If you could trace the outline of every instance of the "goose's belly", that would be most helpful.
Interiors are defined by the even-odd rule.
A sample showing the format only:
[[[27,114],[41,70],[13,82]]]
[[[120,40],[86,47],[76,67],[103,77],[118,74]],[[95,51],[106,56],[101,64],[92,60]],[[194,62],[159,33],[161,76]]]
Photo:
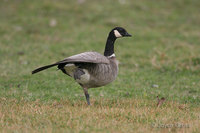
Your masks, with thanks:
[[[88,70],[90,77],[90,81],[86,84],[83,85],[89,88],[91,88],[100,87],[106,85],[110,83],[116,79],[118,72],[118,67],[117,65],[114,67],[109,64],[110,65],[102,64],[96,64],[96,66],[92,69],[88,69]]]
[[[78,82],[81,86],[89,88],[94,88],[106,85],[106,84],[110,83],[114,80],[116,79],[118,72],[118,65],[116,64],[92,64],[80,67],[75,66],[77,65],[71,64],[67,64],[64,68],[67,74],[74,78],[76,82]],[[112,66],[113,65],[115,66]]]
[[[82,84],[86,84],[89,83],[90,79],[90,75],[87,69],[83,69],[79,68],[74,64],[67,64],[64,68],[67,74],[70,76],[75,79],[75,81],[82,85]]]

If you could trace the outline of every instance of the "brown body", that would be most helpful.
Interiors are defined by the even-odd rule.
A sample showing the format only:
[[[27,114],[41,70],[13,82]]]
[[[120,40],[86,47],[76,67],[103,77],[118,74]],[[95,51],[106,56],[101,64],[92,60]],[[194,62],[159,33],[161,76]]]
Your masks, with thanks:
[[[103,86],[110,83],[116,79],[118,72],[118,62],[115,57],[114,50],[114,43],[117,38],[124,37],[130,37],[131,35],[127,33],[125,29],[121,27],[117,27],[113,29],[112,29],[109,34],[107,39],[105,48],[104,53],[104,55],[101,54],[96,52],[86,52],[72,56],[58,62],[38,68],[33,71],[32,70],[32,74],[37,73],[44,70],[54,66],[57,66],[62,72],[75,79],[75,81],[81,85],[84,91],[88,105],[90,105],[90,103],[88,91],[89,88],[94,88]]]
[[[118,62],[115,57],[113,57],[108,59],[110,63],[106,64],[101,63],[97,64],[93,64],[93,63],[83,65],[79,68],[87,70],[89,75],[90,75],[88,82],[84,83],[81,83],[80,81],[82,76],[84,76],[85,75],[81,75],[80,79],[77,80],[75,79],[82,87],[87,88],[94,88],[103,86],[110,83],[116,79],[118,72]]]

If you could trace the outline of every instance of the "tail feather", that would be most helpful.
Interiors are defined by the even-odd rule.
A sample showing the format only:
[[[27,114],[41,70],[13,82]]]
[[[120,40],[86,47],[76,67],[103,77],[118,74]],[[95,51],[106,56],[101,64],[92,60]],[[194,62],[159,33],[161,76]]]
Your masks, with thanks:
[[[47,65],[36,69],[32,71],[32,74],[34,74],[49,68],[54,66],[58,65],[58,63],[54,63],[56,64]]]

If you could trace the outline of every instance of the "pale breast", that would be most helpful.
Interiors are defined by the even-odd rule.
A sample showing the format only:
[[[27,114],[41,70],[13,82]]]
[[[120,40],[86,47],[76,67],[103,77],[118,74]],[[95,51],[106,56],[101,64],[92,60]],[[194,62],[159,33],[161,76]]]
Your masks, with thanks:
[[[64,70],[65,68],[66,73],[75,79],[75,81],[82,85],[83,87],[92,88],[103,86],[109,83],[110,83],[116,79],[118,72],[118,61],[113,57],[109,59],[110,63],[106,64],[101,63],[97,64],[93,63],[82,63],[78,64],[78,62],[75,66],[75,64],[69,64],[65,65]]]
[[[113,59],[110,59],[110,63],[108,64],[96,64],[95,66],[91,67],[90,67],[87,69],[90,75],[90,82],[84,85],[89,88],[93,88],[103,86],[110,83],[116,79],[118,72],[118,64],[117,59],[116,61],[113,57]]]

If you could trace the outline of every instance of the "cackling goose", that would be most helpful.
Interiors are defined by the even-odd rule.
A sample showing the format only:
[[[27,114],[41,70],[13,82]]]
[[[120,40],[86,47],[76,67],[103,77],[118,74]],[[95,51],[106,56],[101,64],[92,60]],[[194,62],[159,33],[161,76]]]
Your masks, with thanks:
[[[115,57],[114,50],[114,44],[116,39],[122,37],[131,37],[131,36],[124,28],[120,27],[115,27],[117,28],[112,29],[109,34],[107,40],[105,48],[104,55],[101,54],[96,52],[86,52],[72,56],[71,56],[53,64],[47,65],[36,69],[31,73],[33,74],[49,68],[55,66],[56,66],[64,73],[71,77],[83,88],[84,92],[87,102],[88,105],[90,105],[90,101],[88,91],[89,88],[94,88],[106,85],[107,84],[112,82],[117,77],[118,71],[118,62]]]

